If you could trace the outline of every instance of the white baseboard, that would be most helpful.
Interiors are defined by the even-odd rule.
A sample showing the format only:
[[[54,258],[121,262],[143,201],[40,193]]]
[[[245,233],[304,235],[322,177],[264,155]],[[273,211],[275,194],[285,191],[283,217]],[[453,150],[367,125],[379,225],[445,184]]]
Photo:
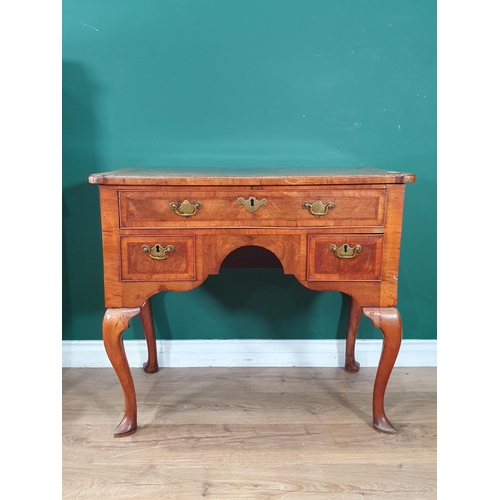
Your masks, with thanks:
[[[329,367],[343,367],[345,359],[345,340],[189,340],[179,341],[157,340],[159,367]],[[102,341],[62,341],[62,367],[111,367],[103,346]],[[437,340],[403,340],[401,348],[395,366],[437,366]],[[382,344],[382,340],[357,340],[356,345],[356,359],[363,367],[374,367],[378,366]],[[144,340],[129,340],[124,342],[127,357],[131,367],[141,367],[147,359],[147,348]]]

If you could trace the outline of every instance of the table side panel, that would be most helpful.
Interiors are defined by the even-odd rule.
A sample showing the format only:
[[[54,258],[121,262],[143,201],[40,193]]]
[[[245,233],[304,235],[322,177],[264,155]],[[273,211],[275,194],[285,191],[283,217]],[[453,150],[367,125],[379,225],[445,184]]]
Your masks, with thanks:
[[[112,186],[105,186],[99,185],[101,217],[103,256],[104,291],[105,303],[105,308],[122,307],[121,262],[119,232],[118,194],[116,188]],[[132,307],[138,307],[137,304]]]
[[[405,186],[405,184],[388,186],[386,205],[386,216],[384,232],[384,248],[382,264],[382,272],[381,295],[380,299],[382,307],[396,307],[398,295],[398,281],[400,250],[402,226]]]

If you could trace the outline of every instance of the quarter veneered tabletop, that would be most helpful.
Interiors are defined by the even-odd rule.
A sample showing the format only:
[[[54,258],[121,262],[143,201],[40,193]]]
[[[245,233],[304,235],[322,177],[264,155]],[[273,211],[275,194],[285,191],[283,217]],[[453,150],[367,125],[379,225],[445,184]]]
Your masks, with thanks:
[[[166,185],[213,186],[250,185],[281,185],[285,186],[316,185],[377,184],[395,184],[415,182],[415,174],[384,170],[371,167],[315,167],[293,168],[189,168],[159,167],[149,168],[126,168],[118,170],[90,175],[89,182],[93,184],[116,185]]]

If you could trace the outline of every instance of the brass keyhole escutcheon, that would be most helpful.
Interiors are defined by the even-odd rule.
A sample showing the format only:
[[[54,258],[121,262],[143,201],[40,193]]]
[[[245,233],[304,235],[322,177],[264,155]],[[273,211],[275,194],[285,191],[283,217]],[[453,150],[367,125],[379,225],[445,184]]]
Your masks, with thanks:
[[[151,259],[157,260],[161,260],[165,259],[167,254],[174,252],[175,248],[174,246],[170,244],[165,247],[159,244],[155,244],[151,247],[144,244],[141,248],[143,252],[148,254]]]
[[[354,257],[358,253],[362,251],[362,246],[359,244],[357,244],[353,247],[347,244],[344,244],[338,247],[334,244],[330,245],[330,251],[336,254],[340,258],[345,259],[349,259]]]
[[[261,200],[257,200],[254,196],[250,196],[246,201],[243,197],[239,197],[236,202],[240,205],[242,205],[246,208],[248,212],[252,214],[256,212],[261,206],[266,206],[268,203],[266,197]]]
[[[313,203],[306,201],[303,202],[302,207],[305,209],[309,209],[310,213],[315,216],[318,217],[326,215],[329,209],[333,209],[335,205],[331,201],[324,204],[322,201],[318,200]]]
[[[197,211],[197,209],[201,209],[203,205],[202,202],[198,201],[192,203],[185,199],[182,203],[175,202],[171,202],[169,206],[173,210],[174,210],[176,214],[180,216],[187,217],[195,215]]]

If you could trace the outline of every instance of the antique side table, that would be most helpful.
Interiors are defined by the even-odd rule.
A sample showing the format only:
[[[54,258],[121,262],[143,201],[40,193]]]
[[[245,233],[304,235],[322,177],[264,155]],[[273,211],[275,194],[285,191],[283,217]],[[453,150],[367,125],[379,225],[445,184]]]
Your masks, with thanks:
[[[242,247],[255,246],[269,250],[279,259],[285,274],[292,274],[305,287],[318,291],[337,290],[351,296],[346,343],[345,370],[354,373],[360,369],[354,355],[356,334],[361,314],[365,313],[383,333],[383,346],[373,388],[373,426],[381,432],[394,433],[395,429],[386,416],[384,408],[385,391],[401,344],[402,326],[397,306],[398,272],[405,184],[416,181],[413,174],[369,168],[333,168],[318,168],[257,170],[236,169],[146,168],[125,169],[90,175],[89,183],[99,184],[104,268],[105,312],[102,330],[105,349],[122,387],[125,405],[124,416],[114,432],[117,438],[135,433],[137,426],[137,409],[135,389],[122,338],[132,317],[141,315],[149,355],[143,369],[150,374],[158,370],[158,363],[150,297],[162,291],[187,291],[199,286],[210,275],[218,274],[221,264],[230,253]]]

